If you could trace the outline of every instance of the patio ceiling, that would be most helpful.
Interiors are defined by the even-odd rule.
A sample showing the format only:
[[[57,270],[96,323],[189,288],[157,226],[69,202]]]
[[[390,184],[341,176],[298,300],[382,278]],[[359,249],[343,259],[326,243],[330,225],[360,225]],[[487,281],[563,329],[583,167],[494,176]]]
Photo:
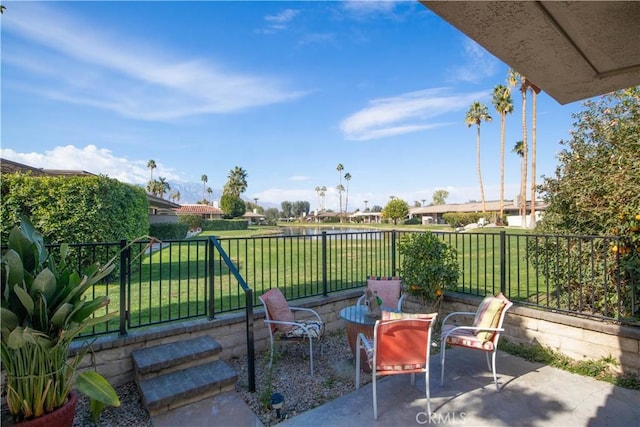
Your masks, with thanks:
[[[640,84],[640,1],[574,1],[570,2],[546,1],[421,1],[422,4],[457,28],[504,62],[520,73],[560,103],[564,104]]]

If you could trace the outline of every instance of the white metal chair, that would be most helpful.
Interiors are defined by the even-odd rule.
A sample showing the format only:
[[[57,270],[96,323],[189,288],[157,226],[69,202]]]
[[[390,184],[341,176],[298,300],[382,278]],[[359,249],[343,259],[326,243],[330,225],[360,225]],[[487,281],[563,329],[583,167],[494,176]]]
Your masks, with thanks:
[[[446,316],[443,321],[441,333],[441,386],[444,382],[444,372],[446,348],[447,345],[460,347],[483,351],[486,355],[488,368],[492,372],[496,389],[500,391],[497,380],[495,364],[500,333],[504,331],[503,323],[507,310],[514,304],[501,293],[496,296],[488,296],[483,299],[476,312],[453,312]],[[475,317],[471,326],[459,326],[446,322],[451,318],[463,315]],[[491,361],[488,359],[491,353]]]
[[[312,309],[299,307],[290,307],[281,291],[277,288],[272,288],[259,297],[265,308],[265,319],[264,321],[268,328],[270,340],[270,358],[269,367],[272,367],[275,340],[278,339],[282,341],[296,341],[298,342],[308,340],[309,346],[310,368],[310,372],[313,377],[314,373],[313,348],[313,341],[320,342],[323,336],[325,325],[318,313]],[[296,320],[294,312],[302,312],[310,314],[313,319]]]
[[[428,414],[431,414],[430,400],[429,365],[432,330],[437,314],[415,314],[393,313],[383,311],[381,320],[377,321],[374,327],[374,333],[373,340],[368,339],[364,334],[360,333],[357,339],[356,362],[356,389],[360,386],[361,349],[365,349],[372,372],[373,400],[374,419],[378,419],[377,408],[377,378],[388,375],[411,374],[411,384],[415,384],[415,373],[424,373]]]
[[[397,309],[398,313],[402,311],[402,304],[406,295],[402,291],[402,280],[398,277],[380,277],[372,276],[367,279],[367,287],[381,298],[382,302],[382,306],[392,309]],[[357,301],[356,305],[360,305],[364,304],[365,295],[362,295]]]

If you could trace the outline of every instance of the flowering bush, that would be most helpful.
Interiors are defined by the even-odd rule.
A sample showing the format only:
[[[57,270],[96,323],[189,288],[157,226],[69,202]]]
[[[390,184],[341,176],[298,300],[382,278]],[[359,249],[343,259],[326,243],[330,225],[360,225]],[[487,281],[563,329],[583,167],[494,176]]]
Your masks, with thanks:
[[[410,233],[402,236],[399,243],[399,250],[401,257],[400,273],[409,294],[420,297],[425,302],[440,302],[445,290],[456,290],[459,271],[456,250],[430,233]]]

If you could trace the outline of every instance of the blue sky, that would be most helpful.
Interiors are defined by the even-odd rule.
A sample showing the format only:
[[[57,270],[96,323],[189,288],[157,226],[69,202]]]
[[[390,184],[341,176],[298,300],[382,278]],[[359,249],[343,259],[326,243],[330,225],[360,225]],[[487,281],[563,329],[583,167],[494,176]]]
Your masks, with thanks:
[[[2,157],[38,167],[85,170],[143,186],[149,179],[148,159],[157,161],[154,177],[165,177],[174,188],[184,188],[181,203],[195,202],[201,191],[190,197],[187,187],[202,188],[201,174],[209,176],[207,186],[221,190],[231,169],[237,165],[248,171],[247,199],[259,198],[259,204],[279,206],[281,201],[309,200],[312,209],[319,207],[316,186],[327,186],[326,208],[338,210],[338,162],[351,174],[348,210],[386,204],[392,194],[412,204],[417,200],[431,201],[434,190],[447,189],[450,204],[480,199],[475,153],[476,131],[464,124],[465,113],[475,99],[487,104],[494,120],[481,126],[481,166],[487,201],[499,199],[499,172],[500,118],[491,104],[491,91],[496,84],[504,83],[509,67],[417,2],[2,2],[7,8],[2,18]],[[567,139],[572,125],[571,113],[581,110],[579,102],[562,106],[543,92],[538,97],[537,132],[537,176],[554,174],[560,139]],[[514,93],[514,113],[507,117],[505,165],[505,198],[512,199],[518,194],[520,159],[510,149],[522,138],[520,93]]]

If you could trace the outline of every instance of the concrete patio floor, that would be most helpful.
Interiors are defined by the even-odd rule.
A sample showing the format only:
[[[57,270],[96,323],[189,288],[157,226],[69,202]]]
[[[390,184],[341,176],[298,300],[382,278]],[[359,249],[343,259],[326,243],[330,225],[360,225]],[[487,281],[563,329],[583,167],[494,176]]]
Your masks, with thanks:
[[[427,414],[426,406],[424,376],[417,376],[415,385],[411,385],[409,375],[386,377],[378,381],[378,421],[374,420],[372,406],[372,383],[328,403],[277,424],[283,427],[307,427],[311,426],[352,427],[371,425],[388,426],[439,425],[483,426],[640,426],[640,392],[614,386],[608,383],[531,362],[502,352],[498,353],[496,364],[501,391],[497,392],[490,373],[487,369],[485,356],[480,352],[454,348],[448,351],[444,386],[440,386],[440,364],[437,355],[431,360],[431,401],[432,415]],[[262,425],[248,408],[234,408],[244,403],[238,395],[238,399],[220,398],[199,403],[197,407],[185,408],[152,420],[156,427],[181,424],[192,426],[228,425],[253,427]],[[226,412],[235,415],[233,424],[225,424],[230,419],[219,416]]]

